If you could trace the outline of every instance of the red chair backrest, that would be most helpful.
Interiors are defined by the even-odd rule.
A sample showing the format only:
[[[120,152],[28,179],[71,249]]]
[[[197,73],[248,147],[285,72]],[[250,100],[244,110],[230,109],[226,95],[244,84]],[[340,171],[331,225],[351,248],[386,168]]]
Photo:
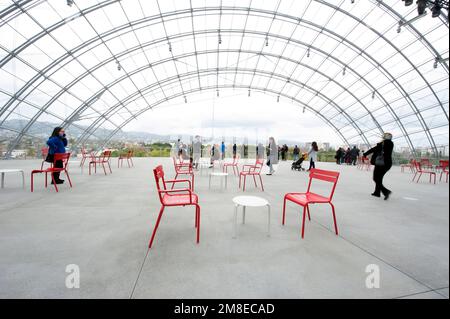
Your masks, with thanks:
[[[101,156],[103,161],[108,161],[110,159],[112,152],[112,151],[107,150],[103,152]]]
[[[447,160],[440,160],[440,166],[443,170],[447,170],[449,166],[449,161]]]
[[[158,192],[159,197],[162,204],[163,198],[161,191],[163,190],[167,190],[166,184],[165,181],[165,176],[162,164],[153,170],[156,184]]]
[[[56,163],[59,161],[62,161],[63,165],[63,169],[67,169],[68,164],[70,159],[71,153],[58,153],[54,155],[53,167],[56,167]]]
[[[415,168],[417,172],[421,172],[422,170],[422,166],[421,162],[414,161],[414,163],[413,163]]]
[[[49,150],[49,148],[47,147],[43,147],[41,150],[41,154],[43,159],[45,160],[48,154]]]
[[[340,174],[339,172],[331,171],[316,169],[311,169],[309,176],[310,178],[308,188],[308,193],[310,192],[313,179],[319,180],[331,183],[333,183],[333,186],[330,194],[328,198],[331,201],[334,195],[335,190]]]
[[[238,165],[240,159],[240,155],[238,154],[234,157],[233,161],[233,165]]]
[[[177,159],[174,157],[172,157],[173,159],[174,166],[175,170],[177,173],[180,172],[187,173],[186,168],[188,168],[188,172],[191,173],[193,173],[193,164],[191,163],[190,162],[189,167],[184,166],[184,169],[181,169],[180,166],[181,165],[184,163],[180,160],[180,163],[177,163]],[[187,164],[186,162],[185,166]]]
[[[260,159],[256,160],[256,162],[254,172],[261,173],[262,170],[264,166],[264,160]]]

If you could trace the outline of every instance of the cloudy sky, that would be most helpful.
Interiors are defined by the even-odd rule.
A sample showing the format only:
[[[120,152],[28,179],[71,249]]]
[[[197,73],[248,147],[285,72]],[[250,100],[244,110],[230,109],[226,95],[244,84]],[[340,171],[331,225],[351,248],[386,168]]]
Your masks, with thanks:
[[[224,136],[229,138],[236,137],[247,137],[251,141],[264,141],[270,136],[280,139],[301,143],[316,141],[321,142],[328,142],[339,146],[342,142],[333,130],[316,116],[307,110],[304,114],[302,108],[288,100],[281,98],[278,104],[276,96],[253,92],[249,98],[247,91],[222,90],[218,98],[216,92],[210,91],[199,95],[189,96],[187,105],[182,99],[161,106],[144,114],[125,128],[126,131],[142,131],[159,134],[198,135],[220,139]]]

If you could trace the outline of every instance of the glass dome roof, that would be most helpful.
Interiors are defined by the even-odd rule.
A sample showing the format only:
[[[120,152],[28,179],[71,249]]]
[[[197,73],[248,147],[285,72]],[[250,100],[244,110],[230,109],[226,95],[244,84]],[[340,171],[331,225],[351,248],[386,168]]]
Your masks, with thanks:
[[[105,143],[130,122],[149,110],[203,91],[225,89],[258,91],[286,98],[315,114],[335,131],[345,144],[363,143],[370,144],[386,131],[393,133],[397,144],[414,151],[418,148],[427,148],[437,154],[440,147],[448,144],[449,124],[449,28],[446,10],[437,18],[426,16],[411,23],[406,23],[417,16],[417,6],[405,6],[401,0],[304,0],[92,0],[0,0],[0,130],[10,133],[9,153],[15,148],[25,136],[32,135],[35,124],[42,122],[58,123],[82,129],[84,133],[76,140],[79,145],[95,135],[100,128],[112,129]],[[19,129],[10,123],[15,119],[24,123]]]

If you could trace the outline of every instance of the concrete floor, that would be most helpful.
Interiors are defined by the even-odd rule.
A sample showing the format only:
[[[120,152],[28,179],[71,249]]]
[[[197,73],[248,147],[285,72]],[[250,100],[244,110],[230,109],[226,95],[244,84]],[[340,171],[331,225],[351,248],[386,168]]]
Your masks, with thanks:
[[[239,194],[236,178],[230,177],[227,191],[219,189],[219,180],[212,190],[208,190],[207,172],[197,174],[196,187],[202,209],[201,244],[195,245],[194,211],[191,207],[166,209],[151,252],[146,249],[160,207],[151,170],[159,163],[163,164],[169,177],[174,177],[170,159],[135,159],[135,169],[113,167],[113,174],[106,176],[100,173],[92,176],[82,172],[74,162],[71,171],[74,189],[62,186],[59,195],[52,188],[44,189],[42,176],[37,178],[35,194],[29,192],[29,171],[41,164],[37,161],[0,161],[0,168],[24,168],[27,173],[27,189],[22,191],[19,176],[7,175],[5,189],[0,189],[0,298],[449,298],[449,184],[411,183],[412,176],[395,166],[386,179],[386,184],[395,192],[388,202],[369,196],[373,189],[371,174],[352,167],[338,167],[334,164],[320,163],[317,167],[342,171],[334,201],[340,230],[340,237],[333,234],[331,213],[328,205],[312,207],[312,222],[307,222],[305,240],[300,239],[300,207],[288,205],[287,226],[281,227],[282,198],[285,192],[306,190],[308,174],[290,171],[289,163],[281,163],[275,176],[264,176],[266,192],[262,193],[250,182],[247,194],[265,197],[272,203],[272,237],[266,237],[266,211],[262,209],[248,209],[246,226],[240,224],[238,239],[232,239],[233,197]],[[70,263],[80,266],[81,289],[65,288],[66,268]],[[381,288],[372,290],[366,287],[366,267],[371,264],[380,266]]]

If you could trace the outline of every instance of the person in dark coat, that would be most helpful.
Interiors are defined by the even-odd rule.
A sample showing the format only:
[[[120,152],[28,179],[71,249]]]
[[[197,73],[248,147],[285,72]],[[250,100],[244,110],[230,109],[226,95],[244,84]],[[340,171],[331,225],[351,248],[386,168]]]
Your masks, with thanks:
[[[364,153],[364,157],[372,154],[371,164],[375,166],[373,175],[373,179],[376,185],[374,193],[372,193],[372,196],[381,197],[381,192],[384,196],[384,200],[388,200],[392,192],[383,185],[383,179],[387,172],[391,169],[392,165],[392,156],[394,147],[394,143],[392,141],[392,134],[386,132],[383,136],[383,141],[377,144],[376,146]],[[380,155],[383,160],[385,160],[380,163],[377,159]]]
[[[66,152],[66,148],[68,144],[65,133],[64,129],[60,127],[56,127],[47,142],[47,144],[49,147],[49,153],[48,151],[49,157],[46,161],[53,162],[53,156],[56,154],[62,154]],[[60,172],[56,172],[52,174],[56,183],[57,184],[61,184],[65,181],[60,179]],[[63,161],[56,161],[55,168],[63,168]],[[53,185],[53,179],[52,182]]]
[[[351,157],[352,165],[357,165],[357,160],[360,154],[360,150],[355,146],[354,146],[351,151]]]

